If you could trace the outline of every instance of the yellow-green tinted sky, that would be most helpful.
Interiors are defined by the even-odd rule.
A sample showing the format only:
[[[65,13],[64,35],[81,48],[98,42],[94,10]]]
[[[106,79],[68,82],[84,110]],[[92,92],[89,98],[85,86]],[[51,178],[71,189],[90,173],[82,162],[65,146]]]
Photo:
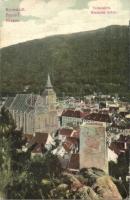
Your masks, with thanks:
[[[127,25],[130,18],[130,0],[0,0],[0,15],[1,37],[1,47],[2,47],[34,39],[38,38],[42,38],[47,36],[59,34],[65,34],[83,31],[93,30],[110,25],[115,24],[123,25]],[[17,12],[7,12],[7,9],[17,9],[15,8],[24,9],[18,17],[9,17],[9,14],[17,14]],[[92,11],[97,12],[102,7],[107,7],[105,10],[105,14],[92,14]],[[18,19],[18,22],[12,22],[6,21],[7,18],[14,19],[12,18]],[[111,11],[115,13],[110,14]]]

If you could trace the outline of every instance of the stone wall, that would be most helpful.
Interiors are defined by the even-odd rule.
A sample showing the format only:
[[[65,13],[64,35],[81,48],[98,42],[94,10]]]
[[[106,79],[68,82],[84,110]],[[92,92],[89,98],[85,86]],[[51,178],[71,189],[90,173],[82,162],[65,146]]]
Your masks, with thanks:
[[[106,139],[106,125],[105,123],[97,122],[98,123],[95,122],[91,123],[84,123],[81,125],[80,142],[80,168],[87,168],[94,167],[99,168],[105,171],[106,172],[108,172],[107,152]]]

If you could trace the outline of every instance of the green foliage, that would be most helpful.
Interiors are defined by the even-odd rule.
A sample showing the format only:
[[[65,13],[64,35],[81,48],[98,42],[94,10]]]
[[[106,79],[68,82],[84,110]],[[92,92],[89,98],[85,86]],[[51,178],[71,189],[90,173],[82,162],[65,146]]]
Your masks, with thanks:
[[[61,165],[57,157],[49,152],[48,152],[41,157],[43,158],[36,156],[38,157],[34,157],[31,162],[29,170],[35,178],[36,179],[39,181],[40,181],[44,178],[55,177],[59,177],[61,173]]]
[[[109,162],[109,174],[117,179],[119,179],[120,176],[122,180],[122,187],[119,186],[119,188],[121,191],[122,196],[123,196],[125,199],[128,192],[129,192],[128,183],[126,180],[126,176],[128,175],[129,157],[129,153],[127,150],[125,153],[121,153],[118,157],[117,163],[112,162],[114,161]]]
[[[14,121],[11,115],[8,110],[7,110],[3,107],[2,107],[0,115],[0,134],[1,138],[4,137],[8,138],[10,135],[10,134],[15,127]]]
[[[12,117],[8,111],[4,108],[2,108],[0,118],[0,175],[0,193],[1,197],[5,197],[8,199],[39,199],[48,198],[48,191],[50,191],[50,186],[54,186],[56,182],[56,177],[59,177],[61,173],[61,166],[59,161],[57,157],[48,152],[42,156],[38,157],[31,158],[31,154],[30,150],[25,152],[21,151],[26,142],[23,138],[22,130],[16,130]],[[43,180],[46,178],[50,183],[49,188],[47,183],[46,185]],[[7,129],[5,129],[6,126],[11,126]]]
[[[128,55],[128,26],[110,26],[105,28],[94,31],[65,35],[55,36],[15,45],[2,49],[2,86],[1,86],[3,93],[23,92],[24,88],[28,85],[30,87],[28,91],[33,91],[37,93],[43,89],[46,81],[48,71],[50,72],[53,84],[58,95],[60,96],[64,94],[67,95],[79,96],[88,94],[93,92],[114,93],[118,93],[121,95],[128,95],[129,68]]]
[[[30,151],[24,152],[22,151],[22,147],[25,143],[22,136],[22,131],[17,131],[15,128],[14,123],[9,112],[3,108],[0,118],[0,122],[5,125],[11,125],[11,129],[3,134],[3,129],[0,129],[2,132],[0,130],[0,198],[9,199],[78,199],[91,199],[90,196],[95,200],[99,200],[98,195],[95,190],[87,186],[89,185],[93,187],[98,177],[105,175],[102,170],[94,168],[88,169],[84,169],[80,170],[79,174],[75,175],[65,172],[64,174],[61,167],[58,157],[54,155],[49,151],[41,156],[31,158]],[[123,157],[119,157],[118,162],[120,168],[122,173],[121,175],[122,177],[126,175],[126,170],[128,166],[127,160]],[[122,164],[126,164],[125,168]]]

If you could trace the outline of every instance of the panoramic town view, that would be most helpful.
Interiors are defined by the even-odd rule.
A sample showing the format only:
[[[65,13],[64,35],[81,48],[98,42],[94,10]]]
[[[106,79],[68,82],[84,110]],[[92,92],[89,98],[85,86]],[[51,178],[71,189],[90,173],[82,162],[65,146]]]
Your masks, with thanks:
[[[130,20],[130,5],[129,0],[61,0],[42,0],[8,0],[4,1],[0,1],[0,116],[0,199],[40,199],[47,200],[63,199],[86,200],[130,200]]]
[[[45,87],[41,94],[27,93],[19,93],[14,96],[2,97],[1,102],[0,129],[1,136],[0,140],[1,144],[1,150],[0,154],[1,160],[1,194],[3,198],[42,199],[78,199],[105,200],[110,199],[117,200],[128,197],[129,191],[129,154],[130,132],[130,103],[126,101],[121,100],[118,94],[112,95],[95,94],[82,97],[66,97],[58,98],[54,90],[50,75],[48,73]]]

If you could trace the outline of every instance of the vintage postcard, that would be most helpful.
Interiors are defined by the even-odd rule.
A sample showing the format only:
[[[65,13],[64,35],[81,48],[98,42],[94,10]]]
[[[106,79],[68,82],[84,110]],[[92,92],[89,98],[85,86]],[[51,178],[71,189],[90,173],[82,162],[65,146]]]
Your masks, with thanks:
[[[130,200],[130,0],[0,0],[0,199],[46,199],[50,200],[55,199],[94,200]]]

